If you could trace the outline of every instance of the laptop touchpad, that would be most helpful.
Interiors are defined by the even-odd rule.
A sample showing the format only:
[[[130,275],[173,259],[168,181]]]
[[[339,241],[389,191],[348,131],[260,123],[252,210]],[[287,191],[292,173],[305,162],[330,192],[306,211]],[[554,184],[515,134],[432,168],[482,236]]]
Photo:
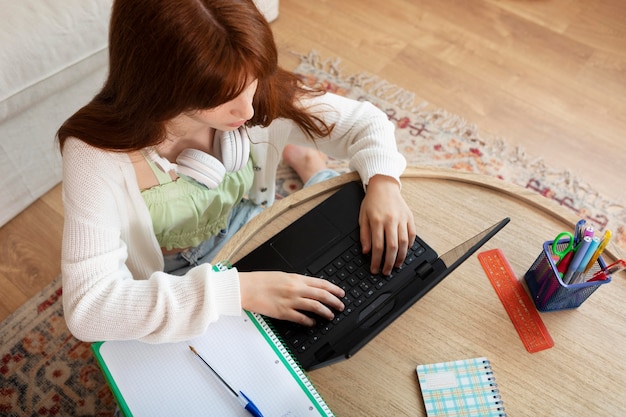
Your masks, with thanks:
[[[299,222],[298,227],[291,227],[282,231],[270,245],[282,259],[292,266],[298,268],[305,266],[321,252],[335,242],[341,235],[341,231],[323,216],[319,216],[313,221],[303,221]]]

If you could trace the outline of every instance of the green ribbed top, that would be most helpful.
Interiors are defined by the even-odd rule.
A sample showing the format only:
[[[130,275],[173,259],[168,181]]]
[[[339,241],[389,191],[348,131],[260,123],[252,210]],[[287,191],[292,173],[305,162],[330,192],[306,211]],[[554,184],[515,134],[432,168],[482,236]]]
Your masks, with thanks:
[[[154,162],[146,158],[160,184],[142,191],[142,196],[149,210],[157,240],[161,247],[168,249],[194,247],[213,236],[226,227],[230,211],[251,188],[254,174],[252,159],[249,159],[245,167],[236,172],[227,172],[224,179],[216,189],[210,190],[191,179],[182,176],[174,180],[166,173],[159,169]]]

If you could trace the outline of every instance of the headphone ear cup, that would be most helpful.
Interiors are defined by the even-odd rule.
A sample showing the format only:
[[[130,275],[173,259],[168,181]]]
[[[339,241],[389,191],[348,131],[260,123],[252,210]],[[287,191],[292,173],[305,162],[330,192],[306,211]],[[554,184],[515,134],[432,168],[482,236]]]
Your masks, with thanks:
[[[245,128],[241,127],[235,130],[226,132],[222,131],[216,131],[214,141],[214,150],[217,155],[221,155],[222,162],[228,172],[236,172],[243,168],[249,159],[250,149],[250,144],[249,137]]]
[[[226,172],[224,165],[217,159],[207,153],[194,149],[186,149],[181,152],[177,158],[177,172],[193,179],[210,189],[216,189],[223,180]]]

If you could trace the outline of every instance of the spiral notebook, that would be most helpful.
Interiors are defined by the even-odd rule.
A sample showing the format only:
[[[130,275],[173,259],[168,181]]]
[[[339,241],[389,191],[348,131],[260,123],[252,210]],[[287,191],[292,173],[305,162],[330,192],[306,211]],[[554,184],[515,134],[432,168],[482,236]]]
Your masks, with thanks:
[[[462,360],[422,365],[418,365],[416,369],[427,415],[429,417],[452,417],[456,416],[471,417],[506,417],[504,408],[489,360],[483,357]]]
[[[332,416],[333,414],[301,368],[286,349],[261,316],[244,311],[241,316],[223,316],[217,321],[208,326],[207,332],[200,337],[180,343],[148,344],[136,341],[111,341],[95,343],[92,348],[122,412],[126,417],[151,416],[242,416],[248,415],[239,402],[196,356],[189,348],[191,344],[230,385],[242,391],[252,399],[264,416]]]

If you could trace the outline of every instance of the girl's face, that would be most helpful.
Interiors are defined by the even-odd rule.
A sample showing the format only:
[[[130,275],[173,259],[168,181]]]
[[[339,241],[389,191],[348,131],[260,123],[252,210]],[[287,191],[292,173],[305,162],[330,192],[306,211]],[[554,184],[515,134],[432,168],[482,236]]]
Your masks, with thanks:
[[[258,80],[254,80],[243,90],[241,94],[234,99],[217,107],[211,109],[194,111],[187,114],[192,120],[222,131],[231,131],[237,129],[254,116],[254,110],[252,104],[255,93],[258,85]]]

